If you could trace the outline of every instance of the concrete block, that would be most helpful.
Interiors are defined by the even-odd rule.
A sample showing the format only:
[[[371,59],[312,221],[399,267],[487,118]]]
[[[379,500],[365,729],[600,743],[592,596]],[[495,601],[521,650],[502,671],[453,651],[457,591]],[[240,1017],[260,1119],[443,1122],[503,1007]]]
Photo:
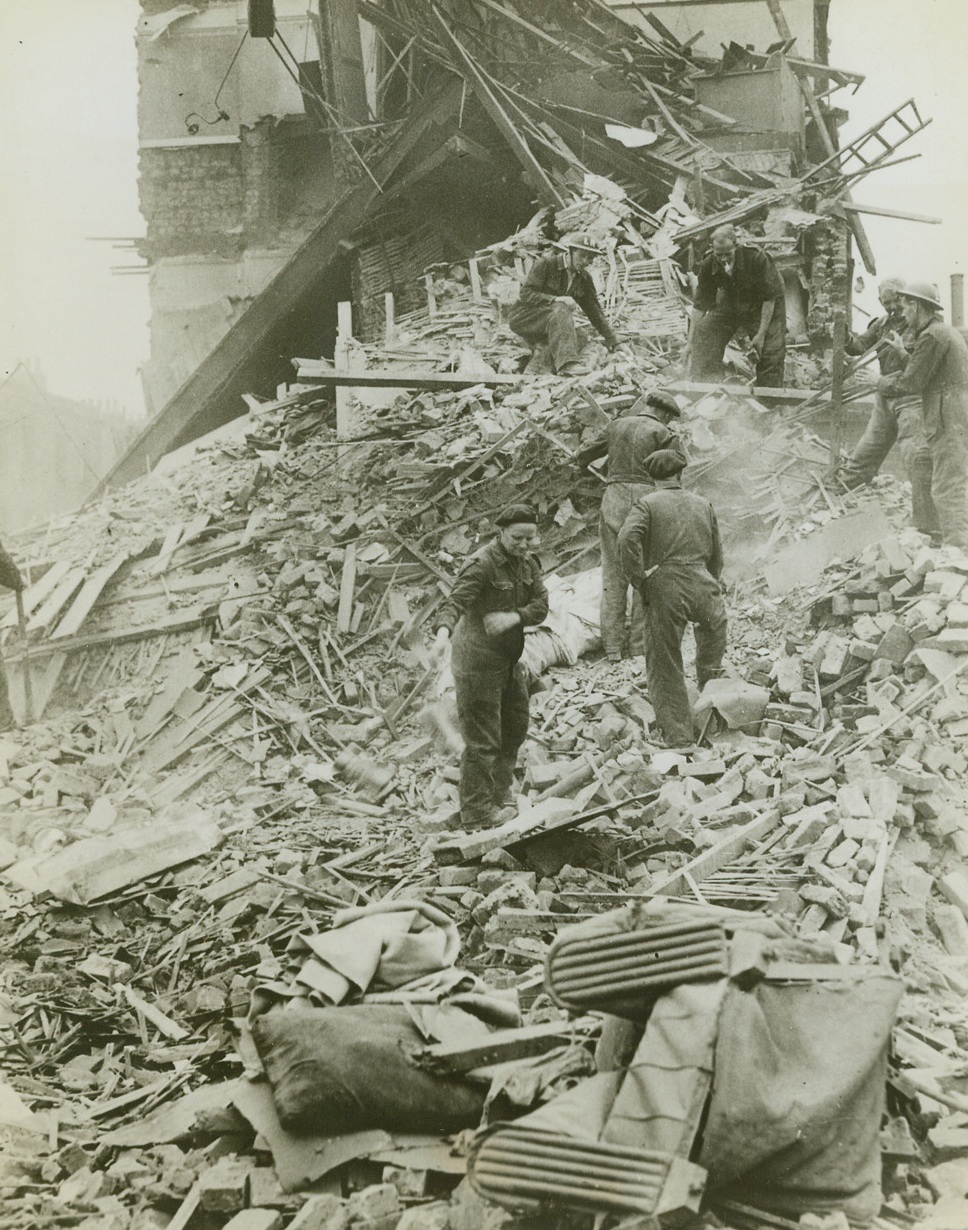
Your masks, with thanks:
[[[254,1207],[278,1208],[289,1208],[292,1204],[292,1198],[283,1191],[274,1167],[256,1167],[249,1173],[249,1204]]]
[[[225,1225],[224,1230],[282,1230],[283,1222],[281,1214],[273,1209],[265,1208],[249,1208],[238,1213]]]
[[[959,869],[945,875],[938,880],[938,888],[946,899],[960,910],[963,916],[968,920],[968,872]]]
[[[936,907],[933,914],[933,919],[948,953],[954,956],[968,956],[968,920],[958,907],[952,904],[943,904]]]
[[[346,1203],[335,1196],[330,1194],[312,1195],[299,1210],[289,1225],[288,1230],[344,1230],[349,1224],[349,1216]]]
[[[960,654],[968,653],[968,628],[944,627],[932,640],[932,646],[949,653]]]
[[[397,1230],[449,1230],[450,1222],[450,1206],[442,1201],[433,1203],[416,1205],[408,1209],[397,1224]]]
[[[829,852],[825,860],[828,865],[835,868],[844,866],[850,861],[860,848],[859,842],[849,838],[842,841]]]
[[[383,1183],[369,1186],[353,1194],[349,1199],[347,1207],[351,1222],[370,1222],[395,1214],[399,1215],[401,1209],[399,1193],[396,1187],[390,1183]]]
[[[213,1167],[201,1174],[199,1180],[200,1189],[199,1196],[200,1207],[206,1211],[216,1213],[236,1213],[245,1208],[248,1202],[248,1191],[249,1175],[254,1168],[251,1162],[243,1162],[237,1156],[231,1155],[220,1158]]]

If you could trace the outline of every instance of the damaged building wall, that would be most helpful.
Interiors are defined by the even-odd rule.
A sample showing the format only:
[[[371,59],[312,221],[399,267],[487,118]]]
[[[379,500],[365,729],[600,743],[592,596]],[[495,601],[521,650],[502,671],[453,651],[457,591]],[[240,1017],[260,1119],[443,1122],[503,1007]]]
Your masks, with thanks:
[[[216,3],[192,14],[169,9],[154,14],[146,3],[138,37],[140,162],[139,191],[147,232],[138,249],[151,266],[151,352],[142,372],[148,413],[157,413],[218,343],[244,309],[285,262],[331,201],[333,180],[328,140],[306,114],[302,93],[264,41],[247,38],[244,13],[237,4]],[[301,4],[276,4],[279,32],[296,54],[318,61],[315,27]]]

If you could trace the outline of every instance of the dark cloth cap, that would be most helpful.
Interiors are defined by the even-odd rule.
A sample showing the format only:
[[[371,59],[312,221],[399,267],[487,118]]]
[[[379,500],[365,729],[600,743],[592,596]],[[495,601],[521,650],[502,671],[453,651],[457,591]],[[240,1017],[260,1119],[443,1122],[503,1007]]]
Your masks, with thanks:
[[[501,528],[520,523],[537,523],[537,515],[534,509],[526,504],[521,503],[511,505],[504,509],[495,519],[495,524]]]
[[[679,406],[672,394],[659,390],[648,393],[645,404],[662,409],[676,416],[681,414]]]
[[[643,463],[643,468],[648,475],[656,481],[668,479],[677,476],[686,467],[686,461],[682,455],[670,448],[653,452]]]

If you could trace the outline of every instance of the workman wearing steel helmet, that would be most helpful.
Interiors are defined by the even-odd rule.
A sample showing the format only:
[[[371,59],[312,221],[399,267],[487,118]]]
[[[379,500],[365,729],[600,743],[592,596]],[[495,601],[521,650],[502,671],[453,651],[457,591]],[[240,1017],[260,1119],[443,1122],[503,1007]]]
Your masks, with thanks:
[[[910,282],[900,290],[906,324],[913,337],[913,347],[904,370],[880,377],[877,392],[886,397],[920,395],[922,420],[932,463],[931,493],[940,522],[943,543],[968,551],[968,346],[958,330],[943,323],[942,306],[936,285],[926,282]]]
[[[594,283],[588,271],[589,265],[603,249],[586,234],[578,233],[562,241],[560,251],[536,259],[509,314],[508,324],[534,349],[546,347],[548,364],[555,373],[565,375],[580,371],[580,350],[571,307],[565,300],[570,298],[575,301],[612,351],[618,344],[618,340],[601,307]]]

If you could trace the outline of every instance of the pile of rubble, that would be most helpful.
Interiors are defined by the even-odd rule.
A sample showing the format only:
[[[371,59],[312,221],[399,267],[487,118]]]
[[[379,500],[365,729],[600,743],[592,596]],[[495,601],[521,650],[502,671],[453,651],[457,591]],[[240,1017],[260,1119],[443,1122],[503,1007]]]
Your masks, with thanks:
[[[968,561],[903,529],[901,485],[884,478],[874,494],[838,496],[826,482],[831,450],[814,429],[824,390],[696,386],[676,378],[686,313],[669,246],[774,207],[766,241],[788,252],[829,223],[794,209],[774,172],[741,204],[702,219],[672,208],[645,242],[633,225],[642,207],[598,176],[554,221],[608,239],[604,304],[631,340],[623,356],[586,346],[591,375],[565,379],[533,372],[504,318],[548,218],[465,263],[433,271],[426,307],[387,322],[383,345],[342,337],[341,363],[296,359],[298,381],[236,422],[170,456],[153,474],[22,541],[27,637],[4,615],[13,701],[35,719],[0,741],[0,910],[5,926],[0,1014],[3,1226],[62,1225],[92,1230],[305,1230],[589,1226],[594,1216],[782,1228],[810,1201],[745,1207],[711,1151],[710,1059],[723,1079],[719,1004],[777,986],[908,989],[868,1056],[867,1160],[884,1167],[880,1226],[957,1226],[966,1206],[968,910],[965,732],[968,728]],[[602,476],[579,473],[573,458],[615,416],[660,384],[679,399],[692,485],[715,502],[726,542],[731,634],[727,674],[695,698],[702,736],[689,753],[659,747],[641,665],[597,659],[596,515]],[[528,636],[534,695],[516,818],[499,829],[453,836],[458,741],[451,698],[426,652],[432,620],[462,558],[489,534],[493,512],[524,493],[539,512],[544,572],[556,574],[551,625]],[[686,1001],[699,1041],[679,1119],[659,1095],[655,1116],[680,1125],[673,1146],[614,1139],[605,1120],[650,1117],[613,1099],[593,1141],[555,1119],[612,1080],[630,1097],[637,1063],[656,1069]],[[619,1046],[616,1021],[632,1016],[640,1035]],[[824,383],[819,363],[799,364],[805,383]],[[626,959],[646,978],[630,1001]],[[603,1174],[616,1186],[611,1203],[593,1194]],[[869,1041],[854,1018],[838,1042]],[[845,1224],[829,1208],[803,1226]],[[768,1180],[781,1165],[768,1152],[756,1161]],[[680,923],[699,945],[679,952]],[[699,1206],[704,1183],[721,1203]]]

